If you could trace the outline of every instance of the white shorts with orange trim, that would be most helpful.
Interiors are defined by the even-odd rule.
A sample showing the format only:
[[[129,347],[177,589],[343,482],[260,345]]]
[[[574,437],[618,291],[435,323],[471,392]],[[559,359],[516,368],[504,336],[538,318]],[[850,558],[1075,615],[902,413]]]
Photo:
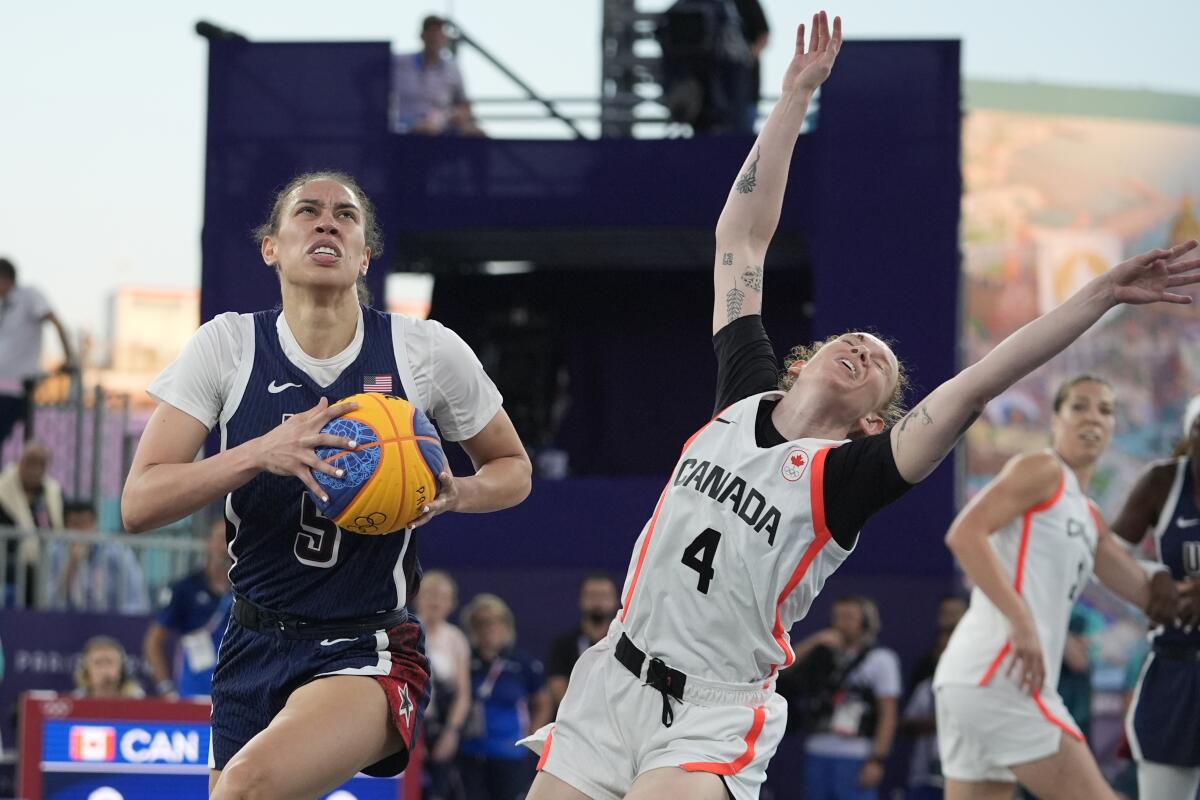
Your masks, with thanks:
[[[734,690],[723,692],[709,683],[693,692],[690,676],[683,702],[670,700],[675,719],[669,728],[662,723],[663,695],[640,681],[616,660],[611,636],[587,650],[577,661],[555,722],[520,742],[541,755],[539,767],[596,800],[618,800],[628,793],[636,777],[650,770],[668,766],[720,775],[734,800],[758,799],[768,763],[779,745],[786,723],[786,702],[772,690]]]
[[[935,689],[937,736],[943,776],[957,780],[1016,782],[1010,767],[1049,757],[1058,752],[1063,734],[1082,740],[1078,727],[1056,691],[1046,689],[1033,696],[1006,680],[993,682],[986,686],[962,685],[945,685]]]

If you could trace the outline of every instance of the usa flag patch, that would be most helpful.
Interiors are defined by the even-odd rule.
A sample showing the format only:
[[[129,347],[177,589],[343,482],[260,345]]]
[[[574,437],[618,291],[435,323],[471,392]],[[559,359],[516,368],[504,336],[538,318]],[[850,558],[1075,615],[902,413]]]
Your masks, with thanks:
[[[364,375],[363,392],[374,392],[387,394],[391,394],[393,390],[392,376],[387,374],[381,374],[377,375]]]

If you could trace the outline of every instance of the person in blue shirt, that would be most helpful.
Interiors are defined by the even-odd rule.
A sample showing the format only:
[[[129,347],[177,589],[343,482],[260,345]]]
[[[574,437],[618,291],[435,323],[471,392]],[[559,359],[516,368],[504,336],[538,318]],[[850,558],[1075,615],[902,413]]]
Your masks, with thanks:
[[[459,767],[466,795],[473,800],[510,800],[524,795],[534,776],[533,765],[528,752],[515,742],[549,721],[550,705],[542,664],[514,647],[516,632],[512,612],[502,599],[492,594],[479,594],[463,609],[462,620],[472,647],[471,665],[472,707],[463,730],[459,751]]]
[[[161,609],[148,627],[143,642],[143,654],[153,676],[156,694],[168,699],[210,695],[213,670],[221,640],[227,626],[232,602],[228,574],[231,563],[225,544],[225,524],[222,518],[213,524],[208,540],[207,559],[204,567],[176,581],[164,589],[160,598]],[[174,661],[168,657],[168,646],[173,637],[179,637]]]

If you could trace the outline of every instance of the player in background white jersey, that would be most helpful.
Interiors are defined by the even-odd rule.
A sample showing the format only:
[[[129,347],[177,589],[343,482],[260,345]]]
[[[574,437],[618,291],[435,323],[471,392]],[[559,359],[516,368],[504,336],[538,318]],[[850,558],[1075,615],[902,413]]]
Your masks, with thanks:
[[[1113,591],[1144,610],[1150,605],[1150,577],[1117,540],[1085,491],[1116,426],[1113,388],[1103,379],[1083,374],[1064,383],[1053,398],[1052,449],[1013,457],[999,474],[958,514],[945,539],[974,585],[969,609],[957,626],[939,662],[934,678],[940,756],[948,800],[987,800],[1011,797],[1016,779],[1040,798],[1114,798],[1082,736],[1056,689],[1065,646],[1071,609],[1079,592],[1094,574]],[[1173,617],[1173,604],[1168,610],[1159,605],[1149,610]]]
[[[842,41],[840,19],[831,28],[824,12],[814,17],[807,49],[802,25],[780,95],[729,194],[716,230],[714,344],[718,357],[718,416],[690,440],[634,550],[619,614],[607,638],[583,653],[575,667],[554,727],[525,741],[543,757],[528,800],[577,800],[581,798],[755,798],[781,734],[787,707],[774,692],[775,672],[794,658],[786,633],[804,614],[825,579],[849,553],[866,518],[934,471],[989,400],[1067,346],[1117,303],[1191,302],[1169,289],[1199,281],[1200,259],[1181,259],[1197,242],[1137,256],[1096,278],[1058,308],[1025,326],[982,359],[936,389],[894,428],[903,373],[890,348],[876,336],[856,332],[832,337],[789,362],[782,388],[774,354],[761,323],[762,264],[779,218],[792,153],[811,96],[829,75]],[[856,282],[848,269],[846,292],[878,291]],[[862,256],[848,247],[847,261]]]

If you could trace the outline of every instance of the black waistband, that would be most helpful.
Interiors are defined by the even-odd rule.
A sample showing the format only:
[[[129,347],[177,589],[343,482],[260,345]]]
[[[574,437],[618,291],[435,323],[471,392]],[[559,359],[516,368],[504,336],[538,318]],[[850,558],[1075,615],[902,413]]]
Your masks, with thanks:
[[[650,659],[647,669],[646,684],[662,694],[663,702],[662,723],[669,728],[672,724],[674,715],[670,705],[670,697],[682,701],[686,678],[685,674],[666,665],[661,659],[655,657]],[[615,650],[615,658],[634,675],[640,679],[642,667],[646,660],[646,655],[632,643],[626,634],[622,633]]]
[[[1153,651],[1158,655],[1166,659],[1184,661],[1200,661],[1200,645],[1194,644],[1176,644],[1155,642],[1153,645]]]
[[[277,632],[285,638],[298,639],[319,639],[328,637],[333,634],[360,634],[365,632],[391,628],[409,621],[407,610],[403,609],[377,614],[366,617],[322,620],[313,620],[279,613],[258,606],[240,596],[235,596],[232,609],[232,616],[243,627],[262,632]]]

